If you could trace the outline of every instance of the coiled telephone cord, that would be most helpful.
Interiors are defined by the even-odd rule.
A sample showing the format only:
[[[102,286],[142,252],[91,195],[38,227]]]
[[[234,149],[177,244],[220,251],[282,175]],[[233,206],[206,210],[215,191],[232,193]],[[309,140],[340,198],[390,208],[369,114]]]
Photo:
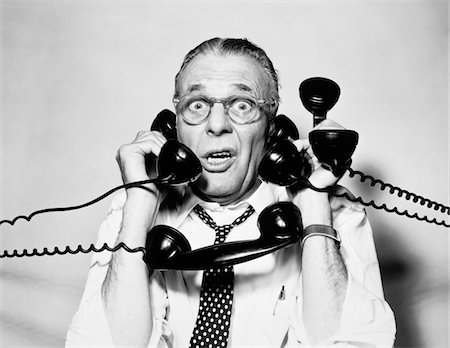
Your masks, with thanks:
[[[426,204],[427,208],[432,208],[437,211],[438,210],[443,213],[450,215],[450,207],[416,194],[400,188],[389,183],[384,182],[380,179],[376,179],[372,176],[364,174],[360,171],[349,168],[348,167],[349,175],[351,178],[357,175],[360,176],[360,182],[364,182],[369,181],[371,186],[373,187],[379,184],[381,190],[383,191],[389,188],[389,193],[393,194],[397,191],[397,197],[403,197],[407,200],[411,200],[415,203],[419,202],[419,204],[423,206]]]
[[[104,243],[102,247],[98,248],[92,243],[86,250],[80,244],[76,249],[72,249],[68,246],[65,247],[65,249],[61,250],[57,247],[54,248],[53,251],[49,251],[47,247],[44,247],[43,250],[39,252],[35,247],[31,253],[25,248],[22,252],[18,252],[15,248],[12,253],[9,253],[8,250],[4,250],[2,254],[0,254],[0,259],[3,258],[23,257],[42,256],[47,255],[47,256],[71,254],[83,253],[86,254],[92,252],[98,253],[106,250],[108,251],[115,252],[122,248],[128,252],[133,253],[142,252],[145,257],[146,251],[144,247],[131,248],[122,242],[111,248],[107,243]]]
[[[333,188],[318,188],[313,185],[307,180],[305,180],[306,186],[318,192],[325,192],[332,193],[333,196],[346,198],[348,200],[352,202],[359,203],[367,207],[371,207],[379,210],[383,210],[389,213],[394,213],[400,216],[403,216],[432,224],[435,224],[439,226],[450,227],[450,225],[443,220],[439,221],[435,218],[431,219],[427,216],[420,216],[416,213],[412,214],[406,210],[400,211],[397,207],[391,208],[387,208],[386,204],[378,205],[372,200],[368,202],[364,201],[361,197],[354,197],[350,196],[347,192],[341,193],[336,193]]]

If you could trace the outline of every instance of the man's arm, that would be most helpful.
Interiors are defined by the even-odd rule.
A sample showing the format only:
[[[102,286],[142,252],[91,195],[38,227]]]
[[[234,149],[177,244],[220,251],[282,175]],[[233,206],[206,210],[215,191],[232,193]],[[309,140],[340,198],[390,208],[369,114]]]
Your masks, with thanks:
[[[315,235],[305,239],[302,250],[302,315],[304,324],[310,343],[316,344],[323,342],[339,330],[342,316],[347,287],[348,277],[346,268],[338,246],[333,239],[322,235]],[[293,201],[300,209],[302,216],[303,228],[313,225],[321,225],[333,228],[331,209],[328,193],[315,191],[308,188],[295,192],[291,192]],[[308,179],[313,186],[320,188],[333,187],[340,177],[333,176],[332,172],[322,167],[307,140],[299,140],[294,143],[300,151],[305,150],[310,157],[313,171]],[[324,128],[344,128],[329,120],[325,120],[315,129]]]
[[[102,288],[102,298],[106,317],[111,331],[111,335],[116,345],[132,345],[143,346],[147,345],[151,336],[152,320],[149,285],[149,272],[146,265],[143,261],[141,253],[130,253],[120,248],[113,256],[105,279]],[[144,247],[147,233],[154,224],[164,194],[154,185],[147,185],[146,189],[140,188],[131,188],[127,190],[127,198],[124,206],[122,224],[118,237],[117,243],[123,242],[131,248]],[[145,156],[151,153],[158,155],[165,140],[159,132],[140,132],[132,143],[122,146],[118,153],[117,160],[121,170],[124,183],[128,183],[148,179],[148,175],[145,167]]]
[[[152,325],[152,316],[150,304],[149,281],[149,272],[146,265],[143,261],[141,253],[130,253],[120,248],[113,256],[102,288],[102,296],[105,312],[115,344],[120,345],[132,345],[143,346],[147,344],[150,338]],[[128,192],[128,197],[124,207],[122,228],[119,233],[117,243],[123,242],[131,248],[145,246],[145,239],[146,233],[152,224],[157,211],[157,205],[150,198],[145,196],[146,192],[142,195],[138,192]],[[141,214],[141,208],[148,206],[148,214]]]
[[[302,252],[302,315],[304,324],[310,343],[315,344],[323,342],[339,330],[347,286],[347,271],[338,247],[333,239],[322,236],[313,236],[305,240]],[[321,225],[332,226],[330,206],[327,193],[320,193],[307,189],[298,196],[295,200],[302,213],[304,228],[311,225]]]

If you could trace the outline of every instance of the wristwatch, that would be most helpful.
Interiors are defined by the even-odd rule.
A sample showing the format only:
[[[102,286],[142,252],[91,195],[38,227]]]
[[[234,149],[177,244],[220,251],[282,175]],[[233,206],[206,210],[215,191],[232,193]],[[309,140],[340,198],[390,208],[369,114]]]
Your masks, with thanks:
[[[337,231],[330,226],[326,225],[321,225],[318,224],[314,225],[310,225],[303,230],[303,234],[301,244],[302,248],[307,238],[314,236],[322,236],[333,239],[338,247],[339,249],[341,241],[341,240],[339,235]]]

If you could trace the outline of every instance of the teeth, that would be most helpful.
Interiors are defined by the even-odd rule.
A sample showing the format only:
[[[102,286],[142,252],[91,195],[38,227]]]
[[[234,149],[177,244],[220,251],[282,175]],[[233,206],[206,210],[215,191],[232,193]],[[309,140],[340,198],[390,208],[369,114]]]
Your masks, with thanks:
[[[220,164],[228,160],[232,156],[227,152],[221,152],[219,153],[214,153],[209,156],[208,157],[207,159],[208,163],[213,164]]]
[[[219,153],[214,153],[210,155],[210,157],[219,158],[227,157],[231,157],[229,153],[227,152],[221,152]]]

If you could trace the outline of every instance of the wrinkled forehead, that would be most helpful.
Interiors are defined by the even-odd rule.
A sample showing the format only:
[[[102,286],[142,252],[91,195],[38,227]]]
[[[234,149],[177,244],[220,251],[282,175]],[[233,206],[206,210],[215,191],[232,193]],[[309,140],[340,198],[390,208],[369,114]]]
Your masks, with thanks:
[[[246,56],[233,54],[219,55],[212,53],[207,54],[200,54],[191,61],[181,75],[179,81],[179,91],[180,95],[190,94],[196,92],[201,92],[216,97],[225,97],[234,93],[243,93],[252,95],[259,98],[263,98],[267,97],[269,90],[269,82],[267,74],[260,65],[254,58]]]

